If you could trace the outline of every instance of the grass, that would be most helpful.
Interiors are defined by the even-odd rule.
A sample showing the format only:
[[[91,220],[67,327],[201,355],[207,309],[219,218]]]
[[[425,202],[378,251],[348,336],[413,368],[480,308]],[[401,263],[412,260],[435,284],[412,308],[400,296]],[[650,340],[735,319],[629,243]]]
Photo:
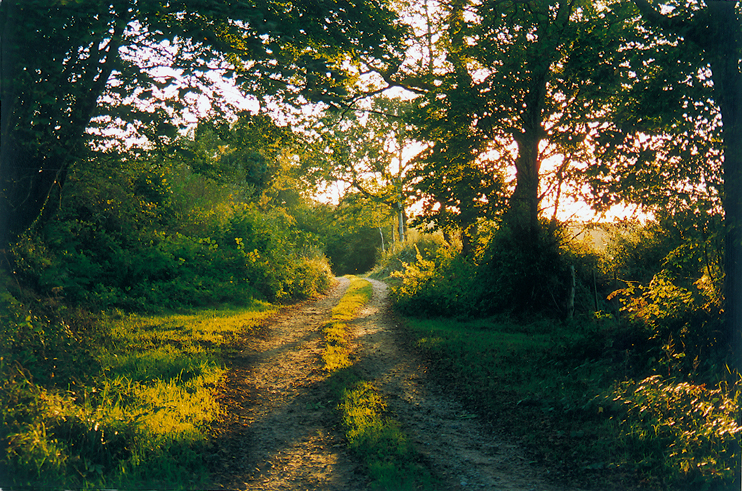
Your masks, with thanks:
[[[739,389],[725,384],[709,387],[654,375],[647,379],[648,362],[613,341],[631,333],[609,332],[614,328],[589,321],[564,323],[543,320],[520,323],[501,317],[466,322],[449,319],[406,319],[414,344],[433,361],[437,373],[446,378],[448,385],[480,413],[524,442],[534,459],[548,465],[560,477],[586,484],[621,487],[626,483],[640,484],[651,489],[725,489],[733,483],[735,466],[739,464]]]
[[[341,300],[332,310],[332,317],[323,329],[325,342],[325,346],[322,357],[325,364],[325,369],[331,372],[352,366],[351,354],[352,350],[349,341],[348,327],[346,323],[354,319],[358,312],[370,299],[372,295],[372,287],[369,282],[352,276],[350,286]]]
[[[427,469],[417,463],[418,454],[409,443],[407,436],[389,412],[385,400],[372,381],[362,380],[354,369],[348,322],[355,318],[358,312],[372,297],[372,288],[370,282],[351,276],[351,283],[345,295],[332,311],[332,318],[324,328],[325,344],[323,359],[336,395],[338,409],[349,447],[363,462],[372,481],[371,488],[389,490],[432,489],[433,480]]]
[[[103,319],[104,343],[89,355],[95,370],[85,381],[72,377],[64,387],[37,385],[30,373],[18,364],[1,367],[10,379],[0,389],[7,444],[3,471],[14,478],[14,485],[48,485],[80,487],[166,485],[170,488],[198,486],[208,480],[208,470],[202,456],[211,424],[219,417],[221,409],[215,398],[217,385],[225,371],[222,361],[225,351],[235,338],[256,328],[276,309],[269,304],[257,302],[250,307],[206,310],[185,314],[149,316],[111,316]]]

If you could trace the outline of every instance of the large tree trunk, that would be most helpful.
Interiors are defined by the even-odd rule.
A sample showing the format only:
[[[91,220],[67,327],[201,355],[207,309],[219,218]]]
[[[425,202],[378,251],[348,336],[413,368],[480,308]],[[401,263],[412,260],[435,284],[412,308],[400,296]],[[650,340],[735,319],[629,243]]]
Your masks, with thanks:
[[[507,217],[508,224],[514,229],[529,236],[535,236],[539,231],[539,178],[540,166],[539,153],[538,149],[540,138],[531,131],[517,138],[518,148],[518,156],[516,162],[516,187],[510,199],[510,206]]]
[[[90,15],[91,34],[83,32],[79,25],[72,25],[69,21],[76,13],[54,3],[5,0],[0,3],[2,27],[0,55],[0,172],[0,250],[6,250],[11,243],[37,220],[53,213],[68,169],[84,143],[85,130],[94,114],[99,96],[103,93],[109,78],[119,59],[118,49],[131,14],[127,5],[121,5],[113,17]],[[29,13],[43,16],[46,11],[51,22],[37,31],[27,31]],[[55,67],[49,53],[68,58],[65,62]],[[8,268],[7,255],[1,254],[0,267]],[[88,52],[90,57],[76,59],[77,53]]]
[[[721,110],[724,164],[724,190],[723,203],[725,218],[725,264],[723,340],[729,344],[732,354],[734,366],[742,373],[742,75],[740,71],[739,61],[742,54],[742,24],[736,13],[738,1],[706,0],[706,9],[698,11],[691,19],[677,19],[663,15],[646,0],[633,0],[644,17],[654,24],[683,35],[704,50],[707,61],[711,64],[715,98]]]
[[[725,282],[724,286],[725,300],[724,337],[732,349],[735,366],[742,374],[742,77],[739,66],[739,59],[742,52],[742,24],[736,14],[736,2],[707,1],[709,26],[713,39],[704,47],[710,56],[714,84],[715,96],[721,109],[723,127],[724,179],[725,245]]]
[[[29,227],[41,213],[55,184],[60,176],[62,166],[57,158],[65,152],[46,152],[38,150],[40,145],[37,141],[23,141],[19,134],[23,123],[21,115],[25,114],[28,121],[33,117],[28,98],[23,96],[24,92],[31,93],[28,87],[24,87],[20,68],[23,64],[23,33],[19,32],[23,13],[16,0],[4,0],[2,4],[2,32],[0,40],[0,235],[0,268],[9,269],[7,250],[16,237]],[[46,114],[39,114],[42,119]]]
[[[11,0],[6,0],[0,11],[2,15],[2,31],[0,35],[0,269],[8,270],[7,256],[4,252],[9,242],[10,232],[10,222],[11,214],[8,206],[9,200],[10,184],[14,178],[10,174],[9,164],[13,159],[9,142],[11,134],[10,121],[10,113],[12,112],[15,99],[13,79],[9,76],[12,71],[15,41],[14,28],[15,24],[15,2]]]
[[[558,54],[557,46],[560,41],[561,31],[569,22],[573,6],[573,2],[558,2],[556,16],[551,20],[543,13],[544,18],[538,26],[535,44],[526,48],[532,53],[528,62],[530,77],[530,83],[522,101],[524,109],[520,115],[522,125],[521,132],[513,135],[518,145],[518,156],[515,163],[516,169],[516,187],[510,201],[510,208],[506,218],[510,226],[520,233],[525,233],[524,239],[535,239],[540,231],[539,217],[540,195],[539,189],[541,164],[539,147],[541,142],[547,135],[544,129],[544,110],[546,103],[548,82],[552,75],[552,65]]]

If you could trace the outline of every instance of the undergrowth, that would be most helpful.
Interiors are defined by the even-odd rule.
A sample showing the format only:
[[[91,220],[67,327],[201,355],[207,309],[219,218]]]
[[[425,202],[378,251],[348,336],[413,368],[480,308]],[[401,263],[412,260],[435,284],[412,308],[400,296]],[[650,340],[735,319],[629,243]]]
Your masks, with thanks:
[[[493,421],[519,436],[537,458],[569,480],[586,480],[590,485],[643,486],[652,489],[740,489],[740,394],[742,386],[730,340],[734,335],[724,318],[722,231],[718,217],[704,218],[692,213],[658,214],[655,223],[544,224],[537,240],[525,241],[506,226],[495,224],[479,236],[472,255],[465,258],[455,246],[442,246],[430,253],[420,249],[397,260],[402,267],[389,270],[391,297],[400,313],[407,315],[417,346],[432,359],[452,388]]]
[[[738,442],[741,433],[739,423],[740,385],[722,381],[715,384],[688,382],[677,376],[645,375],[655,361],[642,356],[651,347],[644,345],[637,351],[641,338],[637,333],[611,325],[600,328],[589,322],[557,323],[552,321],[514,322],[504,316],[467,322],[444,319],[406,319],[417,347],[433,360],[436,372],[443,375],[455,391],[483,414],[521,439],[539,461],[554,469],[561,478],[595,484],[625,485],[634,482],[651,489],[732,489],[735,471],[740,457]]]
[[[210,426],[221,413],[214,392],[223,373],[222,352],[237,335],[247,332],[275,310],[267,303],[255,302],[248,308],[226,308],[189,314],[148,316],[118,314],[88,321],[99,333],[85,351],[80,347],[90,340],[90,332],[82,332],[81,320],[68,326],[58,318],[30,314],[19,304],[10,302],[8,315],[0,315],[0,322],[5,330],[0,368],[0,402],[2,454],[0,458],[0,486],[92,487],[143,486],[194,487],[208,480],[208,469],[203,459]],[[61,356],[65,347],[73,354],[69,360]]]

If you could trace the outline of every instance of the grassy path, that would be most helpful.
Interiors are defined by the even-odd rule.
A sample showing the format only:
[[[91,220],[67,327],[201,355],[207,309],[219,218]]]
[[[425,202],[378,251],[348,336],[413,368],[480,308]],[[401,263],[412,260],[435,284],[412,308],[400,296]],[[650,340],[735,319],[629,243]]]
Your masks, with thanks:
[[[59,486],[64,475],[67,488],[91,487],[102,488],[359,491],[368,489],[499,490],[557,490],[542,479],[540,470],[528,464],[516,446],[501,440],[427,375],[426,364],[404,344],[404,334],[388,307],[384,283],[343,277],[327,296],[276,311],[266,304],[249,309],[202,311],[189,315],[112,318],[113,342],[100,351],[101,373],[82,390],[40,395],[39,428],[30,427],[16,437],[18,455],[28,459],[28,467],[38,464],[37,476]],[[46,440],[32,439],[43,430]],[[63,436],[71,443],[63,449]]]
[[[309,302],[285,310],[265,327],[259,336],[246,338],[230,360],[231,368],[225,379],[221,401],[227,410],[226,418],[217,430],[217,438],[212,442],[214,451],[212,465],[215,485],[230,489],[286,490],[291,489],[353,490],[367,488],[367,478],[346,447],[338,424],[329,382],[329,373],[324,369],[322,328],[329,319],[331,308],[338,304],[350,281],[342,279],[332,294],[317,301]]]

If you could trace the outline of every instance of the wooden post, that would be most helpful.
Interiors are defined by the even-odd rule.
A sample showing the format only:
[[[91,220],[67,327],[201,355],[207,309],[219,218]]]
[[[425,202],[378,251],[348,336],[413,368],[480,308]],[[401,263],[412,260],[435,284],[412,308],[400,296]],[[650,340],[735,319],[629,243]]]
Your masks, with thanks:
[[[570,319],[573,317],[574,313],[575,290],[576,288],[576,274],[574,265],[571,265],[570,268],[571,278],[570,287],[567,305],[567,318]]]

